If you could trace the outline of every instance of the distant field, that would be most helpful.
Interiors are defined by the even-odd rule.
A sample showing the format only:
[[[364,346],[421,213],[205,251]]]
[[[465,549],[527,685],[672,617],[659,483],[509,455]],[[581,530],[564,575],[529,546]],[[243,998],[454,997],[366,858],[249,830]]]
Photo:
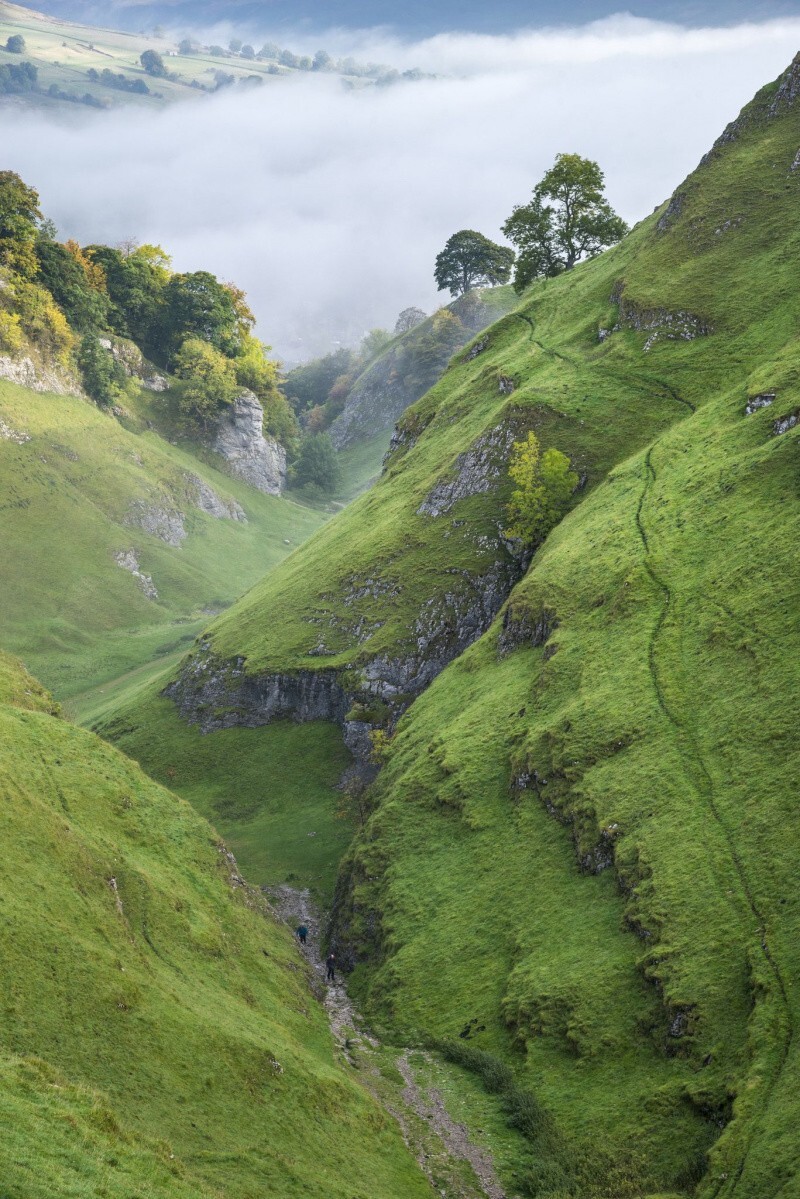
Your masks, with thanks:
[[[53,84],[78,102],[87,94],[104,106],[112,107],[132,103],[152,107],[203,94],[199,87],[213,90],[217,71],[233,77],[238,85],[249,78],[254,86],[274,83],[282,77],[305,72],[265,60],[246,59],[233,55],[220,56],[199,50],[190,54],[178,54],[175,38],[148,33],[128,33],[80,25],[56,19],[14,4],[0,3],[0,65],[29,61],[38,68],[40,92],[1,97],[7,101],[45,106],[72,106],[63,100],[44,95]],[[119,90],[91,80],[86,73],[93,68],[99,73],[106,69],[131,81],[143,80],[151,90],[149,95]],[[164,59],[170,78],[154,78],[146,73],[140,63],[140,56],[147,49],[156,50]],[[3,49],[8,37],[20,34],[25,40],[24,54],[9,53]]]

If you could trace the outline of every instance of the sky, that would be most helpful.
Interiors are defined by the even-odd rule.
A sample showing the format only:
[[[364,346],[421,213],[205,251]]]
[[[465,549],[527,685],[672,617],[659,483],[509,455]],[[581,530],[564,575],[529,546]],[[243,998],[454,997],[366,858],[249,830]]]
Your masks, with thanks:
[[[387,0],[41,0],[31,6],[72,19],[111,23],[138,30],[154,22],[192,26],[213,24],[223,20],[254,30],[297,30],[312,34],[332,28],[357,29],[385,26],[402,35],[416,37],[456,31],[499,33],[554,24],[575,25],[607,17],[621,9],[617,0],[491,0]],[[625,10],[636,16],[697,26],[800,14],[800,0],[626,0]]]
[[[371,327],[392,327],[399,310],[416,304],[428,312],[449,298],[436,292],[432,277],[435,256],[455,230],[474,227],[495,240],[514,204],[526,202],[533,187],[560,150],[595,158],[605,171],[609,199],[631,224],[667,198],[753,93],[785,68],[800,45],[800,16],[702,29],[619,16],[572,27],[493,36],[446,34],[410,41],[383,31],[336,36],[357,56],[435,72],[438,78],[352,92],[336,77],[303,74],[252,90],[222,92],[153,112],[132,108],[60,117],[0,109],[4,167],[16,170],[41,193],[43,208],[65,237],[112,243],[131,237],[165,246],[180,270],[207,269],[246,288],[258,319],[258,333],[289,363],[356,340]]]

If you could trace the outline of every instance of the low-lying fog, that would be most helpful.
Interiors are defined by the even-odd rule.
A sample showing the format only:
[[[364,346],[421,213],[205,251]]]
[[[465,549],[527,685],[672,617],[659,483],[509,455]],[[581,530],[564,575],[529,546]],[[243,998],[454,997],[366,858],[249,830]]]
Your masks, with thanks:
[[[468,226],[495,238],[514,203],[527,201],[531,188],[559,151],[575,151],[598,160],[605,170],[610,201],[633,223],[666,198],[756,89],[782,71],[800,45],[800,18],[713,30],[692,30],[622,17],[575,29],[497,37],[442,36],[414,45],[394,45],[365,35],[350,40],[357,57],[423,68],[438,79],[349,92],[335,76],[307,75],[188,101],[155,114],[132,107],[69,118],[9,109],[0,112],[4,167],[16,170],[41,193],[43,207],[65,237],[114,243],[130,236],[163,244],[179,269],[208,269],[245,287],[258,317],[260,334],[288,361],[326,351],[334,342],[355,340],[371,326],[392,326],[398,310],[415,303],[429,311],[449,297],[437,295],[432,278],[433,259],[450,233]]]

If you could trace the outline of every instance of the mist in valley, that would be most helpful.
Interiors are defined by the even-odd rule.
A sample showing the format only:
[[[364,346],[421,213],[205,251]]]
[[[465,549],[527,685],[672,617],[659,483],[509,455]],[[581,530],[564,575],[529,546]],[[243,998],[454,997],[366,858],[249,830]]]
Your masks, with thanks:
[[[43,208],[55,221],[62,237],[113,244],[132,236],[164,245],[180,270],[208,269],[246,289],[257,316],[260,336],[288,363],[358,340],[370,327],[392,327],[398,311],[412,304],[429,311],[449,298],[435,291],[432,262],[449,235],[459,228],[476,228],[495,240],[514,203],[523,203],[558,151],[574,151],[599,161],[605,171],[609,200],[631,224],[660,204],[763,81],[783,70],[800,40],[800,18],[701,30],[619,16],[580,28],[499,37],[448,34],[412,43],[377,34],[331,34],[326,43],[332,51],[403,67],[415,65],[437,78],[348,91],[337,76],[306,75],[178,103],[154,114],[122,106],[111,112],[64,116],[18,109],[4,119],[4,167],[18,171],[41,195]]]

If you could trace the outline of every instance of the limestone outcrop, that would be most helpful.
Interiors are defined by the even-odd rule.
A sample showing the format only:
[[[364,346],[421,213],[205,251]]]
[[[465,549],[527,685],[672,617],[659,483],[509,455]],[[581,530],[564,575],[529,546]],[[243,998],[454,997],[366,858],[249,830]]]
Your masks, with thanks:
[[[286,451],[276,440],[263,436],[263,410],[257,398],[251,391],[244,390],[221,418],[212,448],[226,460],[231,474],[266,494],[280,495],[285,485],[286,473]]]

